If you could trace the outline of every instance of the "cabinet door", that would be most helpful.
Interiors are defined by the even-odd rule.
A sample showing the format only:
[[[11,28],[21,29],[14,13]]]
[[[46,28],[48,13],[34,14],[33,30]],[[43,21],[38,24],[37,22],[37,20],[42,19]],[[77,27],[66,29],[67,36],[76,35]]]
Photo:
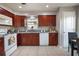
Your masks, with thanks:
[[[17,34],[17,46],[20,46],[21,44],[22,39],[21,34]]]
[[[35,35],[33,32],[32,38],[33,42],[32,40],[34,46],[38,46],[39,44],[39,33],[35,33]]]
[[[0,56],[4,55],[4,39],[2,38],[0,38]]]
[[[38,16],[39,22],[39,26],[56,26],[56,15],[40,15]]]
[[[28,46],[32,44],[31,38],[32,39],[31,35],[28,34],[30,33],[27,34],[22,34],[22,43],[20,43],[24,46]]]
[[[23,21],[27,18],[24,16],[20,16],[21,18],[21,26],[26,26],[24,24],[25,22]]]
[[[49,45],[55,45],[55,47],[58,43],[58,34],[56,33],[50,33],[49,36]]]
[[[46,26],[50,25],[50,21],[48,16],[44,15],[40,15],[38,16],[39,22],[39,26]]]
[[[21,16],[15,15],[14,18],[14,22],[13,22],[15,27],[20,27],[24,26],[24,22],[25,16]]]
[[[56,15],[51,15],[50,18],[50,25],[55,26],[56,26]]]
[[[39,34],[35,33],[28,33],[26,34],[22,34],[22,40],[21,44],[25,46],[35,46],[39,45]]]
[[[14,18],[14,23],[13,23],[15,27],[17,27],[21,26],[21,21],[19,16],[15,15]]]

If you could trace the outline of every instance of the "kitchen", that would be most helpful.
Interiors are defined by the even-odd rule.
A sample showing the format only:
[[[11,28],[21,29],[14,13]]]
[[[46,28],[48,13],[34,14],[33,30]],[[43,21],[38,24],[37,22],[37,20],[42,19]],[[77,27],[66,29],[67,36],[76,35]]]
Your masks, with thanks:
[[[34,6],[36,6],[35,8],[38,7],[39,5],[41,5],[41,4],[35,4],[35,5],[31,4],[30,2],[29,4],[26,3],[20,3],[18,4],[19,3],[15,4],[17,8],[17,5],[20,7],[15,9],[19,9],[19,12],[23,12],[24,14],[20,14],[18,13],[17,15],[15,12],[13,13],[13,11],[10,10],[10,9],[8,9],[10,7],[12,10],[14,10],[14,9],[12,9],[12,8],[14,8],[15,6],[13,6],[14,4],[13,4],[10,6],[10,4],[5,3],[0,5],[1,7],[0,7],[0,27],[4,33],[2,34],[2,32],[1,32],[1,35],[0,35],[1,37],[0,37],[0,55],[6,55],[7,56],[11,55],[19,46],[56,46],[56,47],[59,46],[60,43],[60,41],[59,41],[59,28],[57,29],[57,27],[59,27],[59,25],[57,25],[57,21],[59,20],[57,19],[57,11],[56,11],[58,8],[56,8],[57,9],[51,12],[52,9],[48,9],[46,10],[45,9],[42,11],[41,9],[40,12],[33,12],[33,10],[35,10],[35,9],[32,10],[32,9],[30,9],[31,7],[28,6],[29,5],[32,6],[32,5]],[[26,8],[28,12],[26,12],[27,14],[25,14],[24,10],[22,11],[20,9],[22,9],[25,8],[25,6],[28,6],[28,7]],[[46,4],[42,4],[43,5],[45,6],[45,8],[48,8],[49,5],[51,6],[51,4],[48,5]],[[46,14],[45,15],[43,11],[46,11],[49,10],[50,12],[46,12]],[[71,6],[74,6],[78,4],[72,4]],[[69,7],[70,9],[69,9],[69,12],[70,10],[72,8],[72,9],[74,9],[71,7],[71,8]],[[43,7],[40,7],[40,8],[43,8]],[[37,9],[37,11],[40,11]],[[13,7],[11,8],[12,5]],[[20,4],[21,6],[19,6]],[[38,5],[37,7],[36,5]],[[27,8],[29,8],[28,10]],[[29,12],[29,10],[31,11]],[[6,5],[8,5],[6,6]],[[28,14],[28,13],[30,13]],[[6,29],[4,30],[4,29]],[[69,6],[69,5],[68,5]],[[5,6],[5,7],[4,6]],[[51,8],[51,7],[50,7]]]
[[[55,42],[53,42],[53,44],[51,44],[51,41],[50,44],[49,43],[48,41],[49,41],[49,37],[50,35],[54,35],[55,36],[56,35],[57,36],[56,32],[57,33],[54,28],[55,26],[53,26],[53,24],[52,25],[50,25],[51,24],[51,22],[48,22],[50,20],[51,21],[53,19],[53,20],[56,20],[56,16],[55,15],[52,15],[52,16],[48,15],[43,16],[43,15],[38,16],[39,19],[37,19],[37,18],[35,19],[35,17],[34,16],[30,16],[30,18],[28,17],[28,19],[27,19],[27,25],[26,26],[27,26],[27,29],[25,29],[25,31],[23,30],[23,32],[21,31],[21,29],[19,28],[20,31],[18,35],[18,41],[19,41],[20,38],[21,42],[18,42],[19,44],[18,45],[21,44],[21,45],[26,45],[27,46],[27,45],[31,45],[32,46],[32,45],[35,45],[36,46],[36,45],[57,45],[57,37],[56,37],[56,39],[54,39]],[[45,20],[45,21],[42,21],[42,19],[41,18],[44,18],[47,19],[47,21]],[[41,27],[41,26],[50,26],[47,28],[47,27]],[[38,25],[38,20],[40,20],[39,22],[39,25]],[[49,18],[48,17],[52,17],[52,19]],[[21,37],[19,38],[19,34]],[[54,23],[57,21],[54,21]],[[28,38],[28,40],[25,39]],[[24,41],[22,41],[23,39]],[[45,25],[44,22],[45,22]],[[40,27],[37,27],[40,26]],[[47,24],[47,23],[49,23]],[[50,33],[50,35],[49,34]],[[21,39],[21,38],[23,38]],[[33,39],[33,38],[35,38]],[[32,40],[34,40],[32,41]],[[53,16],[53,17],[52,16]],[[33,19],[34,18],[34,19]],[[41,20],[40,19],[41,19]],[[43,19],[44,20],[44,19]],[[53,22],[53,21],[52,21]],[[43,23],[42,23],[43,22]],[[47,23],[46,23],[47,22]],[[55,25],[55,24],[54,24]],[[22,28],[23,29],[23,28]],[[51,40],[51,39],[50,39]],[[55,40],[56,40],[56,41]],[[45,41],[46,41],[46,42]],[[54,44],[55,43],[55,44]]]

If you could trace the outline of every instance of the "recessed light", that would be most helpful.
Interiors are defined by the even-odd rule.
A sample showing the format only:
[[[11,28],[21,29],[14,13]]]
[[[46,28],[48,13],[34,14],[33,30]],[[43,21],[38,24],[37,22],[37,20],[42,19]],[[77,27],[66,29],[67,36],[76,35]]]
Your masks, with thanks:
[[[22,8],[22,6],[19,6],[19,8]]]
[[[50,6],[46,5],[47,8]]]

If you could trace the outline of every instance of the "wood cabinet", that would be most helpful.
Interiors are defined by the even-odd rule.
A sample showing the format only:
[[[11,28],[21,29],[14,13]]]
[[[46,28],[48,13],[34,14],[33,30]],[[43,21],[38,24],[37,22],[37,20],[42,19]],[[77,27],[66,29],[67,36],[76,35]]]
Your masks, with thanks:
[[[18,45],[27,46],[38,46],[39,44],[39,33],[21,33],[23,34],[19,34],[18,39]]]
[[[16,27],[23,27],[24,25],[24,21],[26,17],[24,16],[22,16],[14,15],[13,25]]]
[[[2,14],[12,18],[14,17],[14,14],[0,7],[0,14]]]
[[[40,15],[38,16],[39,26],[56,26],[56,15]]]
[[[51,15],[50,18],[50,25],[55,26],[56,26],[56,15]]]
[[[0,15],[1,17],[4,18],[1,16],[2,15],[6,16],[8,16],[8,18],[6,19],[5,17],[4,22],[3,24],[3,21],[0,25],[2,26],[6,26],[9,25],[7,26],[12,26],[13,24],[13,22],[14,14],[0,7],[0,13],[1,15]],[[10,21],[9,22],[9,23],[6,22],[6,20]],[[8,19],[9,18],[11,19]],[[0,20],[0,22],[1,22],[1,21]],[[7,24],[6,24],[6,23],[7,23]]]
[[[17,34],[17,46],[20,46],[22,41],[22,39],[21,34]]]
[[[57,46],[58,44],[58,33],[49,33],[49,45],[52,46]]]
[[[3,56],[4,54],[4,38],[0,37],[0,56]]]
[[[20,27],[24,26],[24,19],[27,17],[23,16],[16,15],[8,11],[3,8],[0,7],[0,14],[7,16],[12,18],[12,23],[14,27]]]
[[[39,37],[39,33],[21,33],[17,35],[17,45],[20,46],[39,46],[40,41]],[[58,44],[58,33],[49,33],[49,45],[52,46],[57,46]]]

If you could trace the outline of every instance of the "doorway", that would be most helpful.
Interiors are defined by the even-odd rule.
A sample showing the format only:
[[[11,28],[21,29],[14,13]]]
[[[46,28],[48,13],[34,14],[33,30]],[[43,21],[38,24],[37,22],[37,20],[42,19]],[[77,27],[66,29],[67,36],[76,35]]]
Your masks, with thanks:
[[[68,47],[68,32],[76,32],[76,18],[75,11],[65,11],[67,12],[63,12],[62,25],[61,29],[62,27],[62,41],[63,39],[62,43],[63,47]]]

